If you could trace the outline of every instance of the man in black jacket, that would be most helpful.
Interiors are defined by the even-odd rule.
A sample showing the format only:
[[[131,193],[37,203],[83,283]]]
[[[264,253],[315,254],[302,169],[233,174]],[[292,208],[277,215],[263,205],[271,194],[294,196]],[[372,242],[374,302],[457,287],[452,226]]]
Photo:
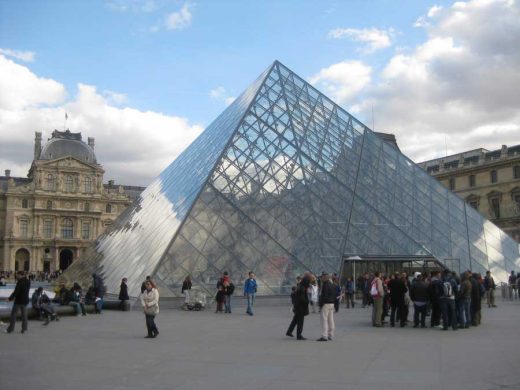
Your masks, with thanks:
[[[414,328],[417,328],[419,325],[419,315],[420,317],[421,328],[426,328],[425,321],[427,307],[428,301],[428,287],[424,281],[421,274],[418,274],[414,280],[410,289],[410,298],[414,304]]]
[[[29,301],[30,282],[27,278],[24,271],[19,271],[17,274],[18,279],[17,283],[13,292],[9,297],[9,301],[14,301],[11,313],[10,319],[10,323],[7,329],[6,328],[6,333],[10,333],[14,330],[16,319],[17,312],[20,310],[22,319],[22,329],[21,333],[27,332],[27,305]]]
[[[396,326],[395,325],[395,321],[396,311],[399,318],[401,328],[404,327],[406,323],[405,307],[405,295],[408,290],[405,283],[397,271],[394,278],[388,284],[388,288],[390,293],[391,307],[391,311],[390,322],[392,327]]]
[[[296,326],[297,332],[297,340],[307,340],[302,334],[304,322],[304,317],[309,314],[309,307],[308,309],[309,301],[307,291],[310,283],[308,277],[304,276],[301,281],[296,287],[295,293],[290,295],[293,301],[293,311],[294,315],[291,323],[286,333],[286,336],[293,337],[292,332]]]
[[[336,287],[326,272],[322,276],[322,285],[321,294],[319,300],[319,304],[321,311],[321,316],[322,336],[316,341],[325,341],[333,339],[335,326],[334,321],[334,305],[337,296]]]

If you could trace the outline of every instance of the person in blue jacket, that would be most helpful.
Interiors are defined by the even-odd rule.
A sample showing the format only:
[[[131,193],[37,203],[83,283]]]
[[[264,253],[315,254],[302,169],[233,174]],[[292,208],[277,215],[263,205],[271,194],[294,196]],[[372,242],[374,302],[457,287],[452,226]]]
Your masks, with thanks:
[[[252,271],[248,273],[249,278],[245,281],[244,286],[244,295],[247,299],[247,308],[246,313],[250,315],[251,317],[253,314],[253,306],[255,297],[257,290],[257,283],[254,277],[254,273]]]

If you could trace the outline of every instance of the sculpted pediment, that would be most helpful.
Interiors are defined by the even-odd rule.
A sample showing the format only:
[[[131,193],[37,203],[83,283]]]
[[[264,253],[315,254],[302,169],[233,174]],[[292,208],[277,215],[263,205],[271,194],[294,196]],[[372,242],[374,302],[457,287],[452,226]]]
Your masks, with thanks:
[[[78,168],[85,169],[94,169],[99,170],[99,167],[95,165],[86,163],[75,158],[70,156],[48,161],[46,161],[40,164],[43,167],[58,167],[63,168],[80,169]]]

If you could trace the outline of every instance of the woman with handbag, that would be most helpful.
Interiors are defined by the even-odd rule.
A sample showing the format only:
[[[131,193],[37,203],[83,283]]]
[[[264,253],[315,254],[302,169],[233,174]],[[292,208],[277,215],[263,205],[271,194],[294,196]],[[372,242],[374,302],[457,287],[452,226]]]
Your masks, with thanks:
[[[159,313],[159,294],[157,289],[151,280],[147,280],[145,283],[145,289],[141,295],[141,302],[145,315],[148,334],[145,338],[155,338],[159,333],[156,325],[154,320],[156,315]]]

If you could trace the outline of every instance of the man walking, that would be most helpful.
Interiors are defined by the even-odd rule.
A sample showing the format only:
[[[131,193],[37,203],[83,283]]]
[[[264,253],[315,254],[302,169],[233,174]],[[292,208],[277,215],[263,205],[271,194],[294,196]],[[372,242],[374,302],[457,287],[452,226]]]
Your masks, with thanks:
[[[27,305],[29,301],[30,282],[27,278],[24,271],[19,271],[17,274],[17,283],[13,292],[9,297],[9,301],[14,301],[13,306],[11,311],[10,322],[9,326],[6,330],[6,333],[10,333],[14,330],[16,319],[16,315],[20,309],[22,320],[22,328],[21,333],[27,332],[27,325],[28,321],[27,312]]]
[[[322,276],[322,288],[319,303],[321,310],[321,316],[322,336],[316,341],[325,341],[333,339],[335,326],[334,321],[334,314],[336,298],[337,294],[335,285],[332,281],[327,273],[323,273]]]
[[[249,278],[245,281],[244,286],[244,296],[246,297],[247,301],[247,308],[246,313],[250,315],[251,317],[253,314],[253,306],[255,297],[257,290],[257,283],[254,277],[254,273],[252,271],[248,273]]]

